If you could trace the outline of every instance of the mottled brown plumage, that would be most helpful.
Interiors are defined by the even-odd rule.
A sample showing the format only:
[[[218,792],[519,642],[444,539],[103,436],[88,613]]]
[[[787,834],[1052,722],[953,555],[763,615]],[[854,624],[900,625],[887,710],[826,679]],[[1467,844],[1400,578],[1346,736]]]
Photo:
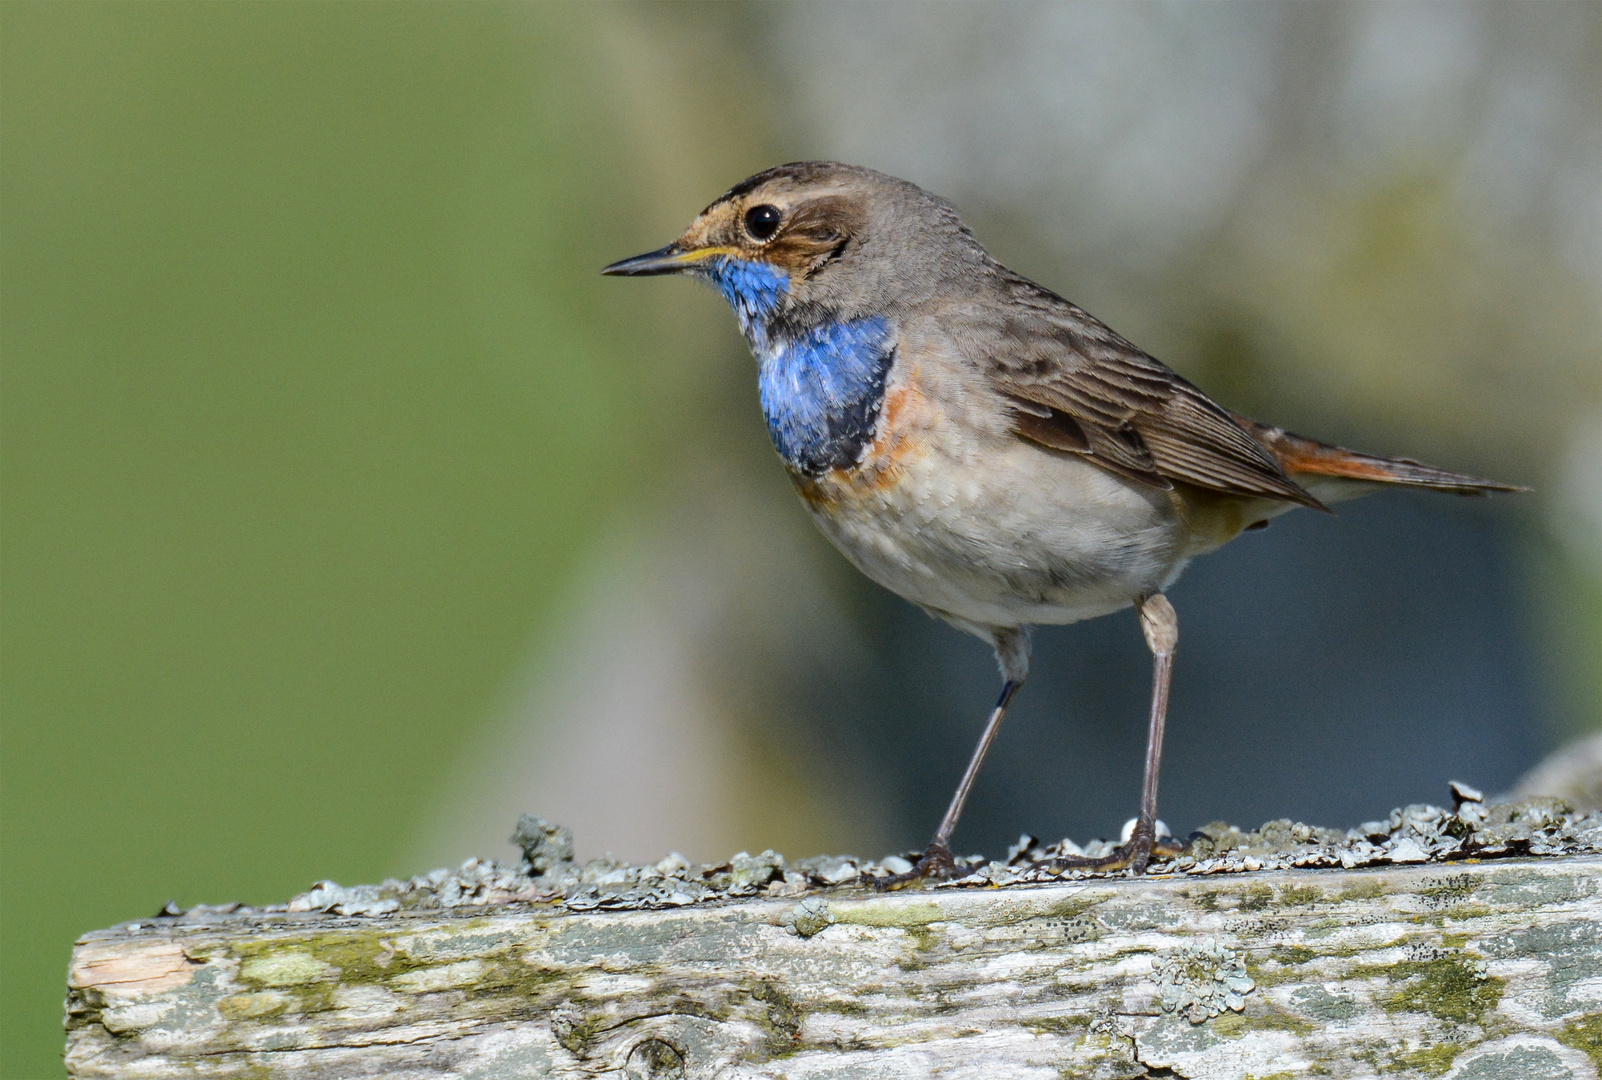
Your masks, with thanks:
[[[1004,282],[1011,302],[991,326],[982,321],[970,337],[985,341],[986,370],[994,385],[1017,405],[1019,434],[1056,449],[1083,454],[1095,463],[1136,481],[1167,489],[1176,480],[1231,494],[1281,499],[1322,510],[1324,505],[1287,476],[1280,462],[1231,415],[1202,392],[1071,303],[1008,272]]]

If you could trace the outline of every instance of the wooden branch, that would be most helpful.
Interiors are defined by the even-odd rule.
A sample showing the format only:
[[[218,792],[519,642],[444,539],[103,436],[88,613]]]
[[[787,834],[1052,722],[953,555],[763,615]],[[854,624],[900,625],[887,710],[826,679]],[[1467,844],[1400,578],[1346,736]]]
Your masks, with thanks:
[[[72,1077],[612,1077],[645,1078],[1182,1077],[1226,1080],[1313,1075],[1595,1080],[1602,1052],[1602,859],[1594,850],[1546,857],[1214,874],[1192,860],[1192,873],[876,893],[858,884],[818,890],[805,875],[739,876],[740,864],[709,869],[735,898],[693,902],[670,884],[696,875],[659,867],[647,909],[608,910],[572,864],[549,858],[537,876],[477,863],[460,873],[490,883],[459,906],[410,907],[376,891],[312,893],[298,904],[329,910],[203,910],[88,934],[76,945],[69,976],[67,1068]],[[520,880],[524,899],[503,902]]]

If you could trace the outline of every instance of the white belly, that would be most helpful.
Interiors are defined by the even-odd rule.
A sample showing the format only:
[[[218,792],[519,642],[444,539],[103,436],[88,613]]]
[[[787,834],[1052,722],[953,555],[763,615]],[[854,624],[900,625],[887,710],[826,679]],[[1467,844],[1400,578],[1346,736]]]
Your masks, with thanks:
[[[893,472],[881,477],[838,478],[840,490],[819,481],[799,485],[820,528],[865,575],[911,601],[968,628],[1068,623],[1113,612],[1167,585],[1183,567],[1183,528],[1174,493],[1131,484],[1082,459],[1009,438],[957,455],[934,450],[921,440],[896,455]]]

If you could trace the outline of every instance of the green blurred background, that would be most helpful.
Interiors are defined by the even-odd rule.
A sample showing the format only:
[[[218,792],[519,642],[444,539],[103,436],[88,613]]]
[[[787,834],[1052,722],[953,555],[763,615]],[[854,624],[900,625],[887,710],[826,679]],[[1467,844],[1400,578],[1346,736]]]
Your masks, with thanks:
[[[1533,690],[1495,699],[1526,758],[1600,722],[1595,436],[1602,429],[1596,308],[1598,7],[1437,9],[1393,26],[1367,8],[1085,6],[1055,40],[1036,23],[1060,16],[1022,5],[1002,19],[965,9],[439,4],[6,4],[0,7],[0,1033],[0,1074],[58,1076],[63,968],[74,936],[178,902],[278,902],[320,878],[368,882],[483,853],[533,801],[514,775],[632,749],[680,789],[719,788],[716,799],[655,817],[664,834],[626,832],[647,810],[599,780],[566,797],[616,811],[591,831],[620,852],[859,849],[916,842],[924,827],[882,780],[888,750],[834,760],[829,733],[892,692],[859,672],[844,698],[808,699],[819,672],[851,668],[851,642],[914,639],[810,534],[766,446],[742,343],[713,295],[599,278],[601,264],[665,242],[726,185],[780,159],[835,155],[902,172],[956,199],[1003,258],[1056,285],[1242,408],[1330,435],[1541,486],[1541,496],[1441,530],[1492,529],[1486,622],[1505,625]],[[1164,42],[1220,72],[1271,54],[1261,91],[1221,86],[1263,120],[1246,140],[1252,167],[1208,182],[1227,196],[1155,195],[1169,215],[1116,203],[1129,176],[1187,174],[1187,162],[1103,140],[1072,117],[1108,113],[1110,129],[1142,131],[1128,100],[1056,99],[1011,52],[1044,41],[1096,53],[1074,68],[1082,81]],[[1391,53],[1432,48],[1471,73],[1415,96],[1423,128],[1356,134],[1308,116],[1394,117],[1394,103],[1360,76]],[[667,672],[606,715],[665,719],[652,730],[557,723],[600,710],[556,687],[627,683],[646,656]],[[1529,198],[1491,220],[1461,179],[1484,174]],[[1431,126],[1472,91],[1513,111]],[[1117,160],[1114,181],[1076,172],[1088,160]],[[1193,149],[1202,189],[1217,139]],[[695,649],[659,648],[685,627]]]
[[[277,899],[324,875],[366,880],[407,870],[401,855],[442,761],[481,720],[596,523],[669,464],[656,449],[711,392],[680,305],[634,293],[620,311],[597,267],[681,226],[686,208],[767,161],[757,140],[730,143],[728,131],[760,132],[712,81],[690,82],[657,52],[678,28],[580,6],[5,4],[3,76],[4,772],[3,976],[0,991],[6,1076],[59,1073],[59,986],[68,945],[84,929],[150,913],[162,900]]]

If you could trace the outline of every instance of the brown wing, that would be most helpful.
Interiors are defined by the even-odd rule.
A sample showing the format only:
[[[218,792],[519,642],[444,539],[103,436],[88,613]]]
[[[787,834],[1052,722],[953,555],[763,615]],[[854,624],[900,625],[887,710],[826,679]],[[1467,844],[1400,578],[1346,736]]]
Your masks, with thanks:
[[[1325,510],[1321,502],[1288,477],[1277,459],[1225,410],[1192,385],[1069,302],[1021,278],[1008,277],[1009,302],[995,307],[993,319],[970,321],[958,339],[976,350],[994,386],[1014,405],[1018,435],[1042,445],[1082,455],[1125,477],[1167,489],[1176,481],[1242,496],[1275,498]]]

